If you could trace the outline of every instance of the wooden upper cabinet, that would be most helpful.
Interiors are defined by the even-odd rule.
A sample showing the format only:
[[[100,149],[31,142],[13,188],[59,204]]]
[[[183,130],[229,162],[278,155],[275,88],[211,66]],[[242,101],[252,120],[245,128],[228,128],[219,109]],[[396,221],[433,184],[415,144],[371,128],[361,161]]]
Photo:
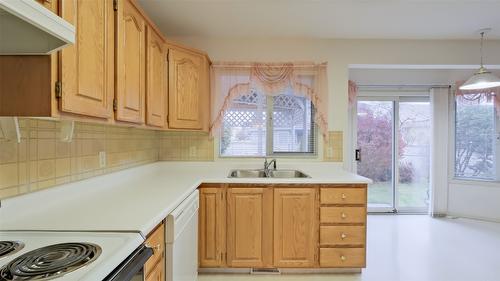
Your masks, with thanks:
[[[146,70],[146,27],[145,20],[141,14],[130,0],[118,1],[117,18],[117,43],[116,54],[117,58],[116,69],[116,85],[117,85],[115,102],[116,120],[137,123],[144,123],[145,113]]]
[[[202,83],[204,80],[204,65],[202,56],[186,50],[187,51],[173,48],[169,50],[169,116],[169,128],[178,129],[194,129],[198,130],[203,129],[201,109],[202,107],[202,96],[203,92]]]
[[[232,267],[272,267],[273,221],[273,193],[272,188],[246,187],[234,187],[227,190],[227,266]]]
[[[317,188],[276,188],[274,191],[274,266],[279,267],[314,267],[317,263],[318,239],[318,219]]]
[[[211,185],[203,185],[200,189],[199,227],[199,267],[223,267],[225,264],[225,259],[223,256],[226,251],[226,212],[225,189]]]
[[[151,126],[162,127],[166,126],[167,94],[167,49],[161,37],[152,28],[148,27],[147,30],[147,75],[146,104],[146,123]]]
[[[66,0],[61,2],[61,16],[76,27],[76,43],[61,50],[59,65],[59,76],[61,95],[59,107],[64,112],[102,118],[108,118],[112,116],[112,105],[114,90],[114,13],[112,0],[93,1],[81,0]]]

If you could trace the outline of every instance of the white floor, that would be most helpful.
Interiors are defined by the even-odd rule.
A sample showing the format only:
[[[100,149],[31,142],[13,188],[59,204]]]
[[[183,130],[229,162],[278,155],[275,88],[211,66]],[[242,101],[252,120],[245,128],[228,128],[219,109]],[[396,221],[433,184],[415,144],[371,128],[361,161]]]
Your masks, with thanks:
[[[434,219],[424,215],[371,215],[368,219],[368,231],[367,268],[360,274],[333,274],[263,276],[247,275],[200,275],[197,281],[238,281],[255,280],[262,281],[267,280],[296,281],[300,280],[323,281],[430,281],[500,281],[500,224],[480,221],[461,219]]]

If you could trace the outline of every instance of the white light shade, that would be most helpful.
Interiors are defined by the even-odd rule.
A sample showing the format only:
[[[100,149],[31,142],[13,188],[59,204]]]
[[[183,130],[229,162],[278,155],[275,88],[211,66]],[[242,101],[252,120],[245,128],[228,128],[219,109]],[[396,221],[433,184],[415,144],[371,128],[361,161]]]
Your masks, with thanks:
[[[461,91],[462,90],[477,90],[498,87],[500,87],[500,78],[499,78],[490,72],[488,71],[483,67],[481,67],[477,73],[476,73],[466,81],[463,85],[459,87]]]

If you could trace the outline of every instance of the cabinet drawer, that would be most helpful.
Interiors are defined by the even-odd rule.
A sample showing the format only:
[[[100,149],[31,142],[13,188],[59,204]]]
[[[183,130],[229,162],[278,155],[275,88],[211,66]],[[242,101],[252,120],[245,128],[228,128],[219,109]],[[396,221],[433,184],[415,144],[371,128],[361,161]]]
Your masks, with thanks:
[[[320,200],[321,204],[366,204],[366,188],[321,188],[321,196]]]
[[[366,218],[366,209],[363,207],[320,207],[320,222],[323,223],[364,223]]]
[[[165,239],[165,228],[163,223],[153,231],[146,240],[146,245],[153,248],[153,256],[149,259],[145,265],[145,275],[148,276],[153,270],[156,264],[162,259],[164,255]]]
[[[365,245],[365,226],[320,226],[320,245]]]
[[[365,248],[320,248],[320,267],[341,267],[356,268],[365,267]]]

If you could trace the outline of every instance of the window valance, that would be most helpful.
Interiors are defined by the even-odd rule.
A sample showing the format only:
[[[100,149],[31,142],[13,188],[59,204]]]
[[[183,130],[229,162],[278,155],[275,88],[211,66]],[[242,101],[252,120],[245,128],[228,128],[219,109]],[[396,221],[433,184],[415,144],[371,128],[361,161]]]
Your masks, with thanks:
[[[254,62],[250,63],[219,62],[211,64],[211,81],[212,117],[210,129],[211,134],[214,135],[219,129],[223,121],[225,112],[233,100],[250,93],[253,90],[268,96],[274,96],[290,94],[306,97],[313,103],[315,110],[315,121],[322,134],[326,136],[328,128],[327,118],[328,98],[327,76],[326,71],[327,67],[326,63],[317,64],[313,63],[262,63]]]

